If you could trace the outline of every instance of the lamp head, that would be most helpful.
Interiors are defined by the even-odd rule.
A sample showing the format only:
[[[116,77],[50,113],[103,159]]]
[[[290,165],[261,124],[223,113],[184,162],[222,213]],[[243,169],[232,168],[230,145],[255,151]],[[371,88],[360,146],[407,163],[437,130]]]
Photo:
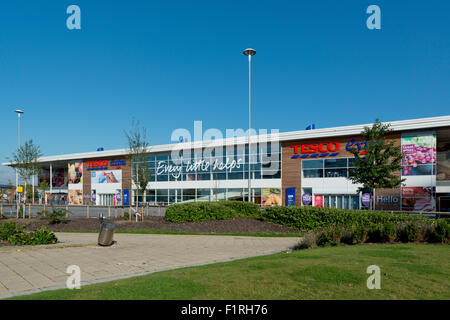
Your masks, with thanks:
[[[255,50],[251,48],[248,48],[244,50],[243,53],[244,55],[248,56],[252,56],[256,54],[256,51]]]
[[[19,109],[18,109],[14,111],[19,114],[23,114],[25,112]]]

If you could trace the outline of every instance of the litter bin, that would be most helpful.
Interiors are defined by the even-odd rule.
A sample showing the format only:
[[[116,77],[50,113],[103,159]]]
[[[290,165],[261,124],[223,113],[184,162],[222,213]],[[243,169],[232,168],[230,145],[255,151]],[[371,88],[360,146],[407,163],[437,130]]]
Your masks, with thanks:
[[[98,240],[98,244],[101,246],[109,246],[113,244],[113,238],[115,226],[115,224],[109,222],[105,222],[103,221],[103,217],[101,215],[100,220],[100,230]]]

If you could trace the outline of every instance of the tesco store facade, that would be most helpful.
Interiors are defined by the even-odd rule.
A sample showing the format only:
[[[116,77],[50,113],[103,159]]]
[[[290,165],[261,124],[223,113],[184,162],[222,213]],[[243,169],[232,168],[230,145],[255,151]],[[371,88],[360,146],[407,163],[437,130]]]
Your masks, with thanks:
[[[264,206],[274,205],[317,206],[356,209],[361,209],[367,205],[368,195],[357,193],[358,186],[347,179],[349,170],[354,166],[352,148],[364,151],[365,142],[360,135],[365,125],[350,126],[279,133],[275,135],[251,136],[250,155],[246,137],[208,141],[200,141],[152,146],[144,164],[151,168],[153,173],[145,193],[138,197],[139,202],[154,204],[169,204],[189,201],[248,200],[248,172],[251,167],[251,200]],[[397,174],[406,179],[403,186],[397,188],[376,190],[376,210],[450,211],[450,116],[389,122],[393,131],[386,138],[401,146],[404,157],[401,171]],[[128,158],[126,149],[43,157],[39,159],[42,169],[39,180],[48,182],[50,187],[45,196],[49,201],[64,201],[71,205],[89,204],[127,206],[133,204],[136,199],[135,189],[132,182],[133,166],[137,164]]]

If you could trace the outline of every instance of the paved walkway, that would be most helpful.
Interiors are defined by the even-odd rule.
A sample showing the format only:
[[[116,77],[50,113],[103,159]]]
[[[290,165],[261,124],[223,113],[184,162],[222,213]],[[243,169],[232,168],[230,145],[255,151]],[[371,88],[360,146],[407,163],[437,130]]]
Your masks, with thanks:
[[[298,243],[299,238],[288,237],[284,238],[262,237],[182,235],[115,234],[114,239],[118,242],[110,247],[101,247],[96,245],[98,235],[93,233],[55,233],[61,243],[47,246],[0,247],[0,298],[54,289],[65,288],[68,275],[65,271],[69,265],[78,265],[81,269],[81,281],[83,285],[146,274],[158,271],[205,264],[279,252],[287,249]]]

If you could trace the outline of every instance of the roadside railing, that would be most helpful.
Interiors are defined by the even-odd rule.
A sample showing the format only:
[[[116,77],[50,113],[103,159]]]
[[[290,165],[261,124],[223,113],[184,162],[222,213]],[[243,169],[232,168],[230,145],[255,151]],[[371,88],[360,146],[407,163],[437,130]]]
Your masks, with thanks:
[[[18,206],[15,204],[8,204],[0,203],[0,216],[28,218],[39,217],[39,212],[42,212],[44,217],[44,212],[51,212],[53,207],[55,209],[63,208],[67,210],[67,214],[66,217],[77,218],[98,218],[102,216],[110,218],[116,218],[125,217],[126,213],[131,214],[132,217],[136,217],[136,212],[135,207],[125,206],[111,206],[89,205],[70,205],[64,204],[60,205],[48,204],[21,204]],[[154,205],[152,206],[143,204],[138,206],[138,212],[137,216],[142,220],[142,217],[149,216],[164,216],[165,214],[166,206],[160,205]]]

